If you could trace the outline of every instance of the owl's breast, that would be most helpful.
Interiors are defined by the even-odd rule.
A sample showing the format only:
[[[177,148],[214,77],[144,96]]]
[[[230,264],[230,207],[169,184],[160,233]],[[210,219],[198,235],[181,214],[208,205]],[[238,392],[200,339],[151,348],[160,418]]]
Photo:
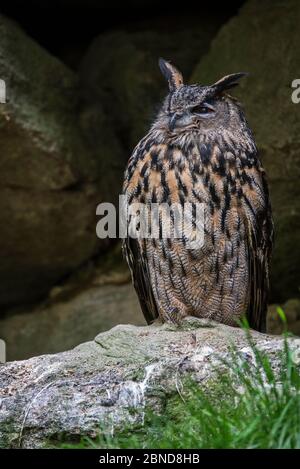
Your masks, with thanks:
[[[263,172],[258,160],[249,158],[246,152],[236,155],[232,152],[221,152],[217,145],[190,145],[182,149],[175,146],[164,144],[153,144],[148,148],[143,148],[135,153],[128,166],[124,184],[124,192],[127,196],[128,203],[158,204],[177,205],[184,209],[187,205],[202,206],[202,212],[199,208],[198,213],[204,213],[205,217],[204,227],[206,236],[210,236],[213,241],[224,238],[230,238],[238,234],[242,240],[245,224],[254,223],[257,214],[264,209],[266,204],[262,178]]]
[[[269,234],[271,223],[264,223],[270,216],[267,188],[263,169],[257,157],[254,142],[237,145],[222,136],[219,143],[202,140],[193,140],[182,146],[158,142],[150,133],[137,147],[130,160],[125,175],[123,190],[129,206],[142,205],[146,207],[146,217],[141,217],[141,207],[132,217],[139,232],[137,241],[127,238],[127,245],[135,275],[135,284],[144,299],[143,306],[154,302],[159,315],[169,321],[190,314],[202,317],[210,317],[232,325],[245,313],[251,295],[259,305],[261,297],[263,275],[268,276],[266,266]],[[180,207],[183,220],[175,215],[174,207]],[[158,215],[153,217],[154,206],[159,206]],[[141,229],[141,220],[146,221],[147,229]],[[150,218],[150,232],[147,224]]]

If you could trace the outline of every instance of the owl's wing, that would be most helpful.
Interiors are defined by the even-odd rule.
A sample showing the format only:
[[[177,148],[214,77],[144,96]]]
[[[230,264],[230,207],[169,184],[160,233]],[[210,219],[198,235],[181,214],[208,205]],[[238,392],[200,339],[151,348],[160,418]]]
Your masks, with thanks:
[[[266,318],[268,301],[269,281],[269,269],[273,244],[274,233],[272,216],[268,193],[266,193],[267,200],[266,209],[260,213],[256,220],[256,224],[249,224],[247,240],[248,261],[250,282],[249,289],[249,300],[247,317],[250,327],[261,332],[266,332]]]
[[[128,236],[123,242],[123,252],[131,271],[133,284],[139,299],[140,305],[145,318],[148,324],[152,323],[159,315],[156,304],[151,285],[148,265],[140,243],[138,240]]]

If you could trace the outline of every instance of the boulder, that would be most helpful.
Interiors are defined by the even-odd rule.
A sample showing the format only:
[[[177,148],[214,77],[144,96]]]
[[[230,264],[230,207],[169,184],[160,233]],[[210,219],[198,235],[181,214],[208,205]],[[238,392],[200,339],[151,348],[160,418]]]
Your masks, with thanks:
[[[101,333],[92,341],[82,344],[70,351],[52,355],[46,355],[0,365],[0,446],[7,448],[39,448],[54,445],[60,440],[73,441],[83,436],[96,437],[100,430],[108,432],[129,427],[134,428],[142,424],[145,412],[149,407],[154,412],[161,412],[167,399],[177,394],[180,387],[188,378],[197,381],[201,387],[213,380],[214,372],[224,364],[224,359],[229,358],[229,351],[233,345],[246,356],[248,361],[257,366],[249,345],[245,332],[241,329],[188,317],[179,328],[168,324],[137,327],[132,325],[118,325],[109,331]],[[252,338],[257,347],[268,355],[275,370],[283,344],[283,339],[252,332]],[[299,351],[299,339],[289,339],[292,349]]]
[[[121,169],[117,179],[115,160],[118,156],[118,144],[113,132],[106,127],[106,121],[98,108],[96,114],[84,108],[76,75],[32,40],[12,21],[0,15],[0,78],[6,82],[7,102],[0,104],[0,214],[1,220],[0,243],[0,306],[2,310],[12,305],[32,302],[43,296],[53,284],[85,262],[106,244],[99,241],[95,234],[96,217],[95,213],[96,205],[103,200],[113,200],[120,189]],[[98,145],[96,151],[90,146],[93,132],[96,136]]]
[[[138,325],[144,325],[145,321],[139,305],[138,299],[132,286],[130,272],[126,263],[121,254],[121,247],[118,242],[107,254],[103,253],[77,270],[64,281],[52,287],[47,296],[33,306],[20,306],[10,309],[8,313],[0,318],[0,338],[6,342],[6,361],[19,360],[42,354],[55,353],[70,349],[83,342],[93,339],[95,331],[102,332],[120,323],[130,323]]]
[[[6,346],[7,360],[19,360],[41,354],[56,353],[73,347],[84,341],[90,340],[94,337],[95,331],[104,331],[122,322],[140,325],[146,324],[139,305],[137,297],[131,284],[122,280],[122,284],[108,284],[100,285],[92,284],[64,298],[60,295],[55,301],[50,299],[39,304],[30,310],[22,309],[17,312],[8,314],[4,318],[0,318],[1,339],[5,340]],[[54,291],[61,287],[53,287],[53,294],[58,294]]]
[[[239,98],[244,106],[250,125],[253,130],[269,178],[271,198],[274,212],[276,234],[272,271],[272,301],[283,301],[299,294],[300,252],[297,248],[300,235],[300,188],[299,184],[300,166],[300,104],[293,104],[291,97],[293,90],[291,86],[294,79],[299,78],[300,62],[298,47],[300,40],[300,4],[295,0],[282,1],[278,0],[270,1],[248,0],[237,15],[223,26],[213,41],[209,52],[201,58],[192,75],[191,82],[212,83],[224,75],[231,73],[243,71],[249,72],[249,77],[241,81],[239,89],[234,90],[233,94]]]

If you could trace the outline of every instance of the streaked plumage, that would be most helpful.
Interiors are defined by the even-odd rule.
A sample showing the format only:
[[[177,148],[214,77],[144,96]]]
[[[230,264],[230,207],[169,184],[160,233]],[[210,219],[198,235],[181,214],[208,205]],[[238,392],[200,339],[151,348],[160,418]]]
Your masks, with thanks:
[[[133,239],[127,236],[123,246],[144,315],[148,323],[159,317],[164,321],[178,322],[186,315],[209,318],[231,325],[236,325],[238,319],[246,315],[251,327],[261,331],[265,331],[267,300],[269,284],[269,267],[273,238],[273,228],[266,176],[258,156],[255,143],[240,106],[226,91],[236,85],[243,74],[228,75],[211,86],[183,85],[182,75],[175,67],[161,59],[160,66],[169,83],[170,92],[166,98],[158,115],[148,134],[140,141],[129,160],[125,175],[123,190],[129,205],[136,202],[145,203],[205,203],[205,226],[204,245],[199,249],[187,249],[186,239]]]

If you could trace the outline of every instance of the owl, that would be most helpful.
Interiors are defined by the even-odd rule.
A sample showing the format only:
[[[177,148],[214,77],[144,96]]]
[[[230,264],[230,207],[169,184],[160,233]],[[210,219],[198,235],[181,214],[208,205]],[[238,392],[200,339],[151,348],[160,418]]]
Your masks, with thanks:
[[[259,158],[253,136],[240,105],[227,91],[237,85],[244,73],[227,75],[210,86],[204,86],[197,84],[185,85],[180,71],[169,62],[159,59],[159,66],[168,83],[169,91],[148,133],[137,145],[130,158],[125,173],[123,191],[129,213],[132,206],[145,207],[151,212],[151,207],[163,205],[189,207],[191,234],[196,225],[195,206],[202,206],[202,242],[195,246],[185,234],[181,236],[162,236],[162,227],[168,223],[174,224],[174,213],[169,211],[168,221],[160,215],[158,219],[159,236],[145,236],[145,229],[142,236],[131,236],[129,229],[123,243],[123,250],[131,271],[133,282],[146,321],[150,323],[157,319],[178,324],[187,316],[206,318],[232,326],[238,325],[245,316],[251,328],[264,332],[266,327],[266,314],[269,283],[269,270],[273,239],[273,224],[266,175]]]

